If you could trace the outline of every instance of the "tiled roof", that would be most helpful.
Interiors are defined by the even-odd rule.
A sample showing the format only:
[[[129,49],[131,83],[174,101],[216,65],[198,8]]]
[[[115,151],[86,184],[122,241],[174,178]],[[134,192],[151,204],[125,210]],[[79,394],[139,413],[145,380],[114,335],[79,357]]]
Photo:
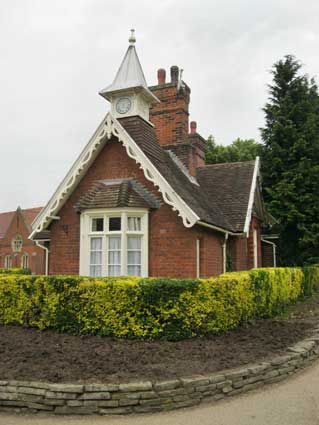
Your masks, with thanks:
[[[231,224],[232,228],[235,232],[242,232],[244,228],[251,187],[255,164],[255,161],[248,161],[246,162],[227,163],[210,165],[197,169],[197,179],[202,189],[204,196],[210,200],[212,209],[216,203],[223,214]]]
[[[0,213],[0,239],[4,237],[16,212],[17,211],[12,211],[8,212]],[[24,209],[20,210],[22,214],[26,224],[31,228],[31,224],[32,222],[42,209],[42,207],[38,207],[36,208]]]
[[[227,230],[234,231],[232,224],[228,219],[220,208],[207,194],[203,187],[192,183],[172,158],[169,153],[158,144],[154,128],[141,118],[137,117],[129,117],[119,119],[120,123],[148,157],[167,181],[190,208],[204,221]]]
[[[148,192],[146,188],[136,181],[132,179],[121,179],[119,180],[105,180],[96,182],[79,200],[75,206],[75,209],[80,212],[86,209],[99,208],[135,207],[136,208],[159,208],[159,203],[153,195]]]
[[[4,237],[9,226],[15,213],[15,211],[11,211],[11,212],[0,213],[0,239],[2,239]]]
[[[28,226],[29,224],[30,228],[33,221],[40,212],[41,211],[43,207],[37,207],[33,208],[27,209],[22,209],[21,211],[23,215],[25,221]]]

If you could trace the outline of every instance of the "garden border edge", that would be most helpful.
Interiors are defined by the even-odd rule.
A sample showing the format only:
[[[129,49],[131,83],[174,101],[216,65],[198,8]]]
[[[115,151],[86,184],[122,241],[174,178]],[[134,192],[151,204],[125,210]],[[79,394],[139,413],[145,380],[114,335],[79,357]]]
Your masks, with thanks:
[[[305,367],[319,357],[319,328],[315,328],[312,335],[287,348],[284,355],[276,356],[267,361],[207,375],[199,375],[163,381],[145,381],[115,384],[60,384],[11,380],[0,380],[0,412],[25,413],[46,413],[68,415],[105,415],[158,412],[198,405],[205,402],[213,402],[271,384],[285,379]]]

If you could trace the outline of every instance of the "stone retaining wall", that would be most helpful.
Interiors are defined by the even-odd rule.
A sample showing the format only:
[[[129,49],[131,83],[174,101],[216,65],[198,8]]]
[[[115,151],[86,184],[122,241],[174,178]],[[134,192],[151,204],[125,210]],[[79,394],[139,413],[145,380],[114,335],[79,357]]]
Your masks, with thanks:
[[[286,354],[274,358],[270,361],[248,366],[238,369],[207,375],[200,375],[165,381],[154,382],[148,381],[118,384],[89,384],[85,385],[73,384],[53,384],[42,382],[8,381],[0,381],[0,411],[23,412],[44,412],[58,414],[123,414],[167,410],[196,405],[208,401],[214,401],[248,391],[269,384],[283,380],[311,362],[319,356],[319,329],[317,329],[313,336],[306,339],[289,348]]]

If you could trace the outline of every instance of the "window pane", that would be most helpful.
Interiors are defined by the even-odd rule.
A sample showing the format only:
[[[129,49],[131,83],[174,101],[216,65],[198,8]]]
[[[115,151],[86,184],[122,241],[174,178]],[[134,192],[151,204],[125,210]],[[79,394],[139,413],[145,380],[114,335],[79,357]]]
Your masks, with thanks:
[[[93,276],[101,276],[102,274],[102,239],[103,238],[100,237],[96,238],[91,238],[90,241],[90,275]]]
[[[118,236],[114,237],[109,237],[108,240],[108,275],[111,276],[120,276],[121,274],[121,237]]]
[[[127,272],[129,276],[140,276],[141,274],[141,237],[134,237],[130,236],[127,240],[128,241],[127,262],[128,265]]]
[[[90,256],[90,264],[93,265],[101,265],[102,261],[102,251],[91,251]]]
[[[141,238],[139,237],[128,237],[128,249],[131,250],[140,250],[141,248]]]
[[[100,266],[90,266],[90,276],[101,276],[102,274],[102,267]]]
[[[128,265],[140,265],[141,263],[141,252],[139,251],[128,251]]]
[[[120,265],[121,263],[121,251],[109,251],[108,258],[108,263],[111,265]]]
[[[102,248],[102,238],[98,237],[100,238],[91,238],[91,251],[94,250],[101,250]]]
[[[119,266],[111,266],[111,264],[108,268],[108,275],[111,276],[120,276],[121,274],[121,267]]]
[[[121,238],[119,237],[109,237],[109,250],[120,250],[121,248]]]
[[[121,229],[121,217],[110,217],[109,220],[109,231],[120,231]]]
[[[131,231],[141,231],[141,217],[128,217],[128,230]]]
[[[92,231],[94,232],[99,231],[103,231],[104,229],[104,219],[102,218],[93,218],[92,221]]]
[[[141,276],[141,266],[128,266],[128,275],[131,276]]]

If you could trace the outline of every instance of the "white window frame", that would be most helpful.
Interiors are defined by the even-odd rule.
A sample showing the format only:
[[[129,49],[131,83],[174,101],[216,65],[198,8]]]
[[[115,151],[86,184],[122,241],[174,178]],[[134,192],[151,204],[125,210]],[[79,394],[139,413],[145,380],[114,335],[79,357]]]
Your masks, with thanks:
[[[148,220],[148,209],[114,208],[112,209],[93,209],[82,212],[80,220],[80,257],[79,274],[85,276],[90,276],[90,241],[91,237],[102,237],[102,276],[108,276],[108,253],[107,246],[109,236],[121,236],[121,276],[127,276],[127,259],[128,255],[127,246],[127,236],[141,236],[141,248],[142,252],[141,259],[141,277],[148,277]],[[127,224],[127,217],[141,217],[141,231],[128,231]],[[110,217],[118,217],[121,216],[121,231],[108,231]],[[92,218],[104,218],[104,231],[92,232]]]
[[[12,267],[12,256],[10,255],[6,255],[5,258],[5,269],[11,269]]]
[[[14,238],[12,239],[11,244],[12,251],[16,253],[21,252],[23,245],[23,239],[21,235],[20,234],[16,234]]]
[[[23,253],[21,257],[21,268],[26,269],[30,268],[29,267],[29,255],[25,253]],[[26,261],[26,266],[25,264]]]

